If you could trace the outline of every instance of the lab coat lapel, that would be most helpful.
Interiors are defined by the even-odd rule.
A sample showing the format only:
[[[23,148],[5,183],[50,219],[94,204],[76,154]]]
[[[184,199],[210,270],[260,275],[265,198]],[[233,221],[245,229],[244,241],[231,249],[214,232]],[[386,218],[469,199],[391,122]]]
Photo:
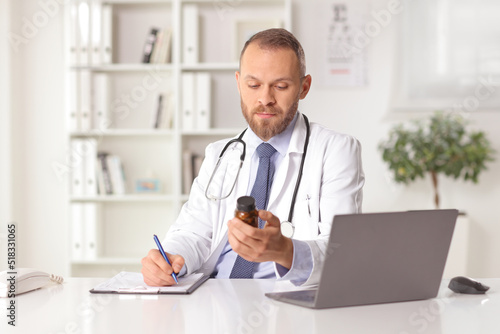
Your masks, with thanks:
[[[275,172],[272,188],[269,200],[268,208],[273,207],[273,203],[282,192],[285,191],[286,187],[284,187],[286,179],[291,181],[289,182],[295,182],[303,152],[303,147],[306,135],[306,128],[304,119],[300,113],[291,137],[287,153],[279,167]],[[295,183],[293,185],[295,188]]]

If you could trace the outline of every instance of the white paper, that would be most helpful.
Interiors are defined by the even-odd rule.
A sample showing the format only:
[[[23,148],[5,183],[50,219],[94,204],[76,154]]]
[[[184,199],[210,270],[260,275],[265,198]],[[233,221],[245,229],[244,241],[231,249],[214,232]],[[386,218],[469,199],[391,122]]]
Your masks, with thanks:
[[[198,280],[202,278],[203,274],[194,274],[178,278],[179,284],[173,286],[163,287],[156,287],[148,286],[144,281],[142,273],[128,272],[121,272],[107,281],[96,286],[93,290],[96,291],[113,291],[123,293],[146,293],[177,292],[184,292],[188,291],[190,287],[194,285]]]

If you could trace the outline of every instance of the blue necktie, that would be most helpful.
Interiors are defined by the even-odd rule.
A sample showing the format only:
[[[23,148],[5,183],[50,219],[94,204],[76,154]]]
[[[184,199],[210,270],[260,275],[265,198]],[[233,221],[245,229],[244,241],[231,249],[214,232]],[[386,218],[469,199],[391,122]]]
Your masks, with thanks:
[[[250,195],[255,198],[257,209],[266,211],[269,198],[269,196],[274,174],[274,167],[270,159],[271,157],[276,151],[273,146],[267,143],[262,143],[257,148],[257,153],[259,157],[259,164],[256,179]],[[248,261],[238,255],[230,275],[230,278],[253,278],[253,274],[256,263]],[[259,228],[263,228],[264,223],[259,217]]]

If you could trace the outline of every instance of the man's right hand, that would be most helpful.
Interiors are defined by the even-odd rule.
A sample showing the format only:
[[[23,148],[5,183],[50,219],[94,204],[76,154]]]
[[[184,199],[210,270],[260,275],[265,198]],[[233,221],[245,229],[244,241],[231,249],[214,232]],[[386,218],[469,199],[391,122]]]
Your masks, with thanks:
[[[145,283],[150,286],[169,286],[177,284],[171,275],[172,272],[179,273],[183,266],[185,261],[183,257],[179,255],[173,255],[166,253],[167,256],[172,266],[167,263],[158,249],[151,249],[146,256],[141,261],[142,267],[141,271],[143,275]]]

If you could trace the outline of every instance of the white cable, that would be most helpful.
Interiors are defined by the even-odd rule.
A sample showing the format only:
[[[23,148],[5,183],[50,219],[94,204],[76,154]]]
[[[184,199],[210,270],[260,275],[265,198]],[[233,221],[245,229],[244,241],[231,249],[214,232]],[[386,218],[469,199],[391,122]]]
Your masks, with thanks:
[[[51,281],[61,284],[63,283],[64,279],[62,276],[59,276],[52,274],[51,273],[49,277]]]

